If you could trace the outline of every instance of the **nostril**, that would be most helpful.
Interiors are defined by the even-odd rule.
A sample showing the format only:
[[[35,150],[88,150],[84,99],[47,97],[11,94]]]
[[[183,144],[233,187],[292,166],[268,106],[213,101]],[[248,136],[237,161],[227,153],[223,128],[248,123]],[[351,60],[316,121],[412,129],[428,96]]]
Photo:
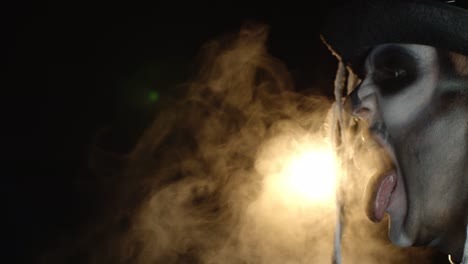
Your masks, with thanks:
[[[361,87],[359,84],[346,98],[344,104],[344,108],[347,113],[359,118],[366,119],[370,117],[371,113],[371,109],[365,106],[364,106],[363,102],[359,96],[358,93]]]

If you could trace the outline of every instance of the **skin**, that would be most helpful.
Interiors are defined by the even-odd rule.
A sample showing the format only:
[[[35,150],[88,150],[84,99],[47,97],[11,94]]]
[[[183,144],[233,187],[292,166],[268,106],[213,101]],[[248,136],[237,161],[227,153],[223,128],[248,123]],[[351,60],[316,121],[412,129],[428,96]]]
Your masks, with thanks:
[[[393,193],[387,211],[390,217],[389,237],[393,243],[399,246],[434,246],[450,254],[456,259],[461,260],[466,234],[468,208],[468,79],[466,75],[468,59],[464,56],[439,50],[433,47],[409,44],[386,44],[375,47],[368,56],[365,63],[366,76],[359,86],[351,94],[353,115],[368,121],[369,131],[373,138],[387,150],[397,169],[397,185]]]

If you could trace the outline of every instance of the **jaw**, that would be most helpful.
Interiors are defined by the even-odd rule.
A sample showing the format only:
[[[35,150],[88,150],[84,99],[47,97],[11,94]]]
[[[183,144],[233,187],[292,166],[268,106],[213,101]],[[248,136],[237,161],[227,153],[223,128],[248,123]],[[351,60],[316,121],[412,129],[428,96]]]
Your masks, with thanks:
[[[399,174],[404,179],[407,202],[407,212],[402,225],[395,226],[401,226],[407,238],[412,241],[412,246],[428,246],[435,247],[447,253],[456,255],[461,253],[466,237],[468,198],[466,191],[468,187],[468,167],[467,162],[468,132],[466,124],[466,120],[468,112],[465,108],[454,109],[448,114],[435,107],[433,114],[421,121],[413,123],[412,131],[408,131],[403,135],[393,135],[393,144],[396,155],[395,161],[401,170]],[[390,208],[389,212],[392,221],[401,219],[397,209],[396,213]],[[394,232],[390,229],[390,235],[391,241]],[[447,128],[451,129],[447,135]]]
[[[466,230],[468,223],[467,213],[468,201],[463,186],[467,186],[467,182],[455,177],[443,174],[435,163],[433,167],[423,169],[419,166],[412,167],[408,164],[415,164],[417,158],[402,155],[401,153],[411,153],[407,148],[396,150],[387,138],[383,139],[374,136],[374,140],[383,148],[390,159],[397,176],[397,183],[391,195],[386,211],[389,217],[388,237],[393,244],[400,247],[421,246],[429,246],[451,255],[454,260],[461,260],[463,253],[463,246],[466,242],[467,237],[466,233],[459,230]],[[444,182],[432,182],[436,186],[444,185],[440,188],[429,190],[421,186],[426,185],[420,180],[425,180],[427,175],[429,181],[434,179],[436,175],[444,175],[451,179],[457,178],[457,182],[449,181],[445,178],[439,177]],[[466,175],[461,179],[468,179],[468,163],[464,162],[465,173],[458,171],[449,173],[455,175]],[[441,195],[442,189],[444,193],[461,193],[457,197],[449,199]],[[443,160],[441,156],[430,154],[439,160]],[[375,217],[369,216],[370,220],[378,222]],[[453,154],[454,145],[450,146]],[[368,199],[368,204],[375,202]],[[450,167],[457,167],[455,163]],[[414,176],[425,175],[418,178]],[[454,191],[453,186],[459,190]],[[454,203],[459,205],[453,207]],[[414,155],[420,158],[422,156]]]
[[[464,140],[456,140],[452,142],[444,141],[436,147],[411,136],[395,142],[393,138],[388,135],[384,123],[380,124],[381,129],[370,129],[374,140],[384,149],[391,163],[386,169],[391,166],[395,171],[397,182],[395,187],[391,194],[386,210],[389,217],[389,226],[388,235],[393,244],[401,247],[416,246],[431,246],[436,247],[445,252],[455,254],[459,245],[463,245],[465,237],[460,236],[458,231],[466,227],[466,211],[467,199],[463,198],[465,182],[457,176],[467,174],[462,172],[461,163],[467,168],[466,162],[462,162],[464,156],[454,150],[459,146],[463,146]],[[430,140],[430,142],[438,142],[434,138],[424,133],[424,140]],[[451,168],[459,168],[453,171],[440,166],[441,162]],[[465,219],[461,224],[453,219]],[[445,153],[456,154],[447,158]],[[460,192],[461,196],[449,195]],[[375,200],[368,200],[368,204],[372,204]],[[458,138],[452,132],[452,138]],[[368,217],[375,222],[376,218]],[[378,178],[386,173],[377,175]],[[374,212],[367,214],[374,216]],[[455,156],[460,158],[456,161]]]
[[[447,254],[451,254],[453,258],[458,260],[462,257],[466,236],[468,198],[466,191],[468,187],[467,131],[465,126],[452,120],[468,120],[458,117],[450,119],[446,116],[426,129],[418,129],[414,134],[406,132],[404,136],[392,137],[397,139],[389,145],[393,162],[398,169],[398,182],[404,185],[397,185],[387,212],[390,218],[389,229],[389,237],[393,244],[403,247],[412,246],[428,246],[433,247]],[[451,128],[450,137],[436,131],[445,131],[447,126]]]

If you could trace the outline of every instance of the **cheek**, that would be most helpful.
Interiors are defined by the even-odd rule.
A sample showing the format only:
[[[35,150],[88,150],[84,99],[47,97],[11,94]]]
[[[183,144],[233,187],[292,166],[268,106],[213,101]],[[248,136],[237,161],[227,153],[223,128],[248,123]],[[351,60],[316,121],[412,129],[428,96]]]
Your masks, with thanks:
[[[462,175],[466,160],[467,137],[467,128],[460,110],[437,118],[429,118],[420,120],[418,125],[401,140],[409,147],[408,151],[405,155],[407,159],[415,163],[407,165],[413,167],[416,173],[419,171],[421,175],[414,175],[420,178],[420,182],[438,183],[433,185],[440,189],[444,189],[455,188],[459,179]]]
[[[406,131],[407,129],[411,128],[415,121],[423,115],[431,105],[437,83],[437,75],[434,73],[430,74],[426,74],[424,78],[421,78],[412,85],[412,86],[398,94],[386,97],[380,96],[380,101],[382,112],[382,117],[387,125],[388,126],[393,127],[398,130]]]
[[[395,146],[400,164],[404,173],[410,201],[415,214],[420,216],[424,219],[428,219],[427,225],[436,226],[448,223],[458,218],[457,214],[463,212],[467,197],[461,195],[468,189],[467,168],[468,127],[467,123],[468,113],[466,106],[441,113],[429,115],[414,122],[412,130],[395,138]]]

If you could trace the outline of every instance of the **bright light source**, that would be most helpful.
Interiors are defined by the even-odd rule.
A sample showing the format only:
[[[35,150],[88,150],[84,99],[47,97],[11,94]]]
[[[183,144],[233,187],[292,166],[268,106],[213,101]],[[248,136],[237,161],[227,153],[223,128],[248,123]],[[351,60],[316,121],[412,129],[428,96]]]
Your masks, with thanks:
[[[305,150],[296,156],[291,158],[283,175],[286,187],[291,192],[311,202],[317,203],[328,202],[334,199],[335,193],[336,171],[336,167],[334,159],[334,155],[331,149],[321,148],[323,149],[313,149]]]
[[[265,171],[268,176],[265,180],[266,190],[271,198],[289,206],[324,207],[333,207],[335,200],[335,191],[337,179],[339,171],[334,152],[329,145],[323,142],[317,143],[310,140],[298,141],[296,140],[291,144],[290,138],[283,138],[273,144],[268,149],[269,154],[264,157],[268,162],[268,171]]]

